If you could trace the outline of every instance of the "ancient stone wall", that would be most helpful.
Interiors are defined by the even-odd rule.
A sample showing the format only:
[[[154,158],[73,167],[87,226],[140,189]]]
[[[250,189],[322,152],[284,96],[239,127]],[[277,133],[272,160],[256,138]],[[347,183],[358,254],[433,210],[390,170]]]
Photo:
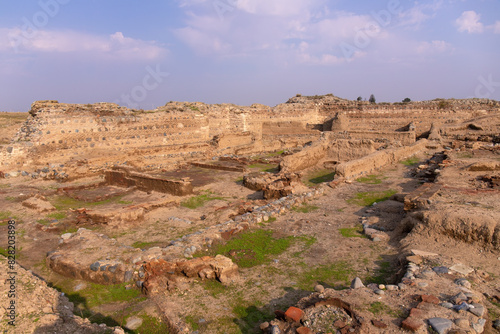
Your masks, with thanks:
[[[458,126],[466,120],[498,113],[500,105],[497,101],[476,99],[466,100],[439,100],[394,104],[358,102],[327,96],[295,97],[284,103],[272,108],[261,105],[245,107],[228,104],[210,105],[198,103],[171,102],[153,111],[135,111],[109,103],[101,103],[85,105],[66,104],[55,101],[41,101],[33,103],[28,119],[10,145],[6,145],[0,152],[0,167],[5,170],[18,169],[24,165],[45,165],[55,161],[61,163],[81,159],[92,159],[93,166],[121,163],[125,161],[133,161],[142,166],[166,168],[174,161],[199,159],[219,154],[249,154],[297,147],[320,138],[322,130],[337,132],[337,139],[360,139],[383,140],[409,145],[417,137],[429,131],[432,123]],[[411,122],[415,125],[415,133],[401,131]]]

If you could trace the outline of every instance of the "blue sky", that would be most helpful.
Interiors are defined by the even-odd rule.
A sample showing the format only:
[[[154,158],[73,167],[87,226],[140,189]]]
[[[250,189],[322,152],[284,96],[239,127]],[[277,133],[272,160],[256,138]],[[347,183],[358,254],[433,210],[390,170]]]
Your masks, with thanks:
[[[172,101],[197,101],[209,103],[263,104],[274,106],[297,94],[310,95],[331,93],[340,97],[354,99],[374,94],[378,102],[396,102],[408,97],[414,100],[479,97],[500,100],[500,0],[437,0],[417,1],[395,0],[380,1],[302,0],[156,0],[142,1],[120,0],[28,0],[24,1],[0,1],[0,111],[27,111],[34,100],[53,99],[69,103],[115,102],[128,107],[149,109]]]

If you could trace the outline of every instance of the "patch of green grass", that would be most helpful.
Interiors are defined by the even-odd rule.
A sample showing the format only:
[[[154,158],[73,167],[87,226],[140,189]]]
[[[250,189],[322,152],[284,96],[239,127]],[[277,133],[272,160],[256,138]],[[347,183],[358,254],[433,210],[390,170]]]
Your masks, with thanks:
[[[382,302],[376,301],[378,302],[374,302],[369,305],[368,310],[370,312],[376,316],[378,316],[382,314],[386,314],[394,318],[405,318],[408,316],[407,312],[403,309],[395,310],[393,309],[389,306]]]
[[[11,219],[18,220],[18,217],[14,215],[9,211],[0,211],[0,220],[7,220]],[[1,225],[5,225],[8,223],[6,222]]]
[[[70,226],[66,228],[60,233],[62,234],[71,233],[75,233],[80,229],[75,226]]]
[[[379,268],[378,268],[373,276],[368,276],[364,279],[367,283],[386,284],[388,279],[394,274],[394,268],[392,268],[391,263],[387,261],[383,261],[379,263]]]
[[[370,206],[374,204],[374,203],[378,203],[389,199],[393,195],[398,191],[390,189],[391,190],[382,191],[362,192],[358,193],[352,198],[346,201],[351,204],[356,204],[362,206]]]
[[[318,210],[320,208],[317,206],[312,205],[305,203],[298,207],[293,207],[292,210],[296,212],[305,213],[310,213],[310,212]]]
[[[381,314],[387,313],[392,310],[391,309],[389,306],[381,302],[377,301],[370,304],[368,311],[372,313],[376,316],[380,315]]]
[[[204,289],[208,291],[213,297],[217,297],[219,295],[223,293],[227,293],[232,288],[228,286],[224,286],[221,282],[214,280],[208,280],[204,282],[203,281],[203,285]]]
[[[293,253],[292,256],[293,258],[297,258],[301,257],[303,253],[307,250],[314,244],[317,242],[317,238],[313,236],[309,236],[303,235],[305,236],[301,236],[293,237],[294,240],[303,242],[304,244],[304,248],[299,251]]]
[[[323,170],[316,171],[307,175],[306,178],[306,182],[303,182],[308,186],[313,186],[324,182],[328,182],[333,181],[335,176],[335,172],[329,169],[321,169]]]
[[[162,333],[169,334],[168,325],[157,318],[146,314],[142,315],[141,316],[143,322],[140,327],[132,332],[135,334],[155,334]]]
[[[276,164],[270,164],[256,163],[248,166],[248,168],[253,169],[259,169],[259,170],[264,172],[275,173],[279,172],[279,166]]]
[[[119,200],[115,203],[126,205],[133,204],[133,201]]]
[[[87,308],[92,308],[101,305],[116,302],[124,302],[139,298],[145,300],[140,291],[136,289],[130,289],[128,290],[124,287],[129,283],[125,283],[114,285],[103,285],[92,283],[87,283],[87,288],[77,292],[71,292],[67,293],[68,298],[76,305],[74,306],[81,305]]]
[[[49,224],[50,226],[50,221],[46,219],[40,219],[36,221],[39,222],[37,223],[48,226]]]
[[[302,236],[292,237],[296,240],[304,242],[304,245],[306,249],[310,248],[311,246],[317,242],[317,238],[313,236],[310,236],[304,235]]]
[[[359,225],[353,228],[340,228],[339,231],[343,237],[350,238],[356,237],[363,238],[367,238],[367,236],[363,234],[362,235],[363,229],[362,225]]]
[[[280,150],[280,151],[270,153],[266,156],[271,157],[281,156],[284,152],[284,150]]]
[[[462,159],[470,159],[474,158],[474,155],[470,152],[465,152],[457,154],[457,158]]]
[[[419,158],[415,157],[411,157],[405,160],[402,160],[400,163],[406,166],[413,166],[417,164],[420,160]]]
[[[379,175],[366,175],[368,176],[358,178],[356,181],[360,183],[369,184],[381,184],[382,182],[381,176]]]
[[[67,216],[65,212],[57,212],[55,213],[49,214],[45,217],[48,218],[50,218],[60,220],[65,219]]]
[[[5,199],[5,200],[13,202],[17,200],[17,198],[15,197],[10,196],[6,196]]]
[[[6,257],[8,256],[8,254],[7,249],[5,249],[1,247],[0,248],[0,254]]]
[[[195,331],[199,330],[200,325],[199,324],[199,319],[198,319],[191,315],[189,315],[185,317],[185,319],[186,323],[190,326],[193,331]]]
[[[209,251],[209,255],[222,254],[228,256],[230,251],[234,251],[236,255],[232,259],[242,268],[248,268],[263,264],[270,262],[270,257],[273,255],[279,255],[289,248],[292,238],[292,237],[276,239],[277,238],[272,237],[272,231],[258,230],[241,233],[224,244],[216,245],[213,249]],[[207,254],[196,254],[196,256],[201,256]]]
[[[162,243],[158,242],[143,242],[137,241],[132,244],[132,247],[137,248],[143,249],[148,248],[150,248],[158,245]]]
[[[326,283],[333,286],[336,283],[342,283],[342,287],[348,286],[350,278],[352,278],[355,272],[351,264],[345,261],[341,261],[326,265],[321,266],[308,270],[300,275],[300,278],[298,284],[299,288],[310,292],[317,283]]]
[[[181,202],[181,206],[191,209],[195,209],[204,206],[207,202],[215,200],[222,200],[226,199],[224,197],[214,196],[212,192],[206,191],[205,193],[195,196],[191,197],[185,201]]]
[[[233,313],[238,317],[233,320],[239,326],[241,333],[254,333],[258,330],[257,326],[262,323],[266,321],[270,321],[275,318],[275,315],[269,311],[261,309],[254,305],[246,306],[242,305],[238,305],[233,308]]]

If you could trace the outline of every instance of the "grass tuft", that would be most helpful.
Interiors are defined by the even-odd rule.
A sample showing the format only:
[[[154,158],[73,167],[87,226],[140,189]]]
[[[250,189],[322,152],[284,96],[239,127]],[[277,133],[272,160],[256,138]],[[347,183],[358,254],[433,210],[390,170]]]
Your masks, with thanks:
[[[420,160],[419,158],[415,157],[411,157],[407,159],[400,162],[402,164],[406,166],[413,166],[417,164]]]
[[[368,176],[358,178],[356,181],[360,183],[369,184],[381,184],[382,182],[381,176],[379,175],[366,175]]]
[[[181,206],[191,209],[195,209],[204,206],[207,202],[215,200],[224,200],[225,198],[217,196],[213,196],[213,193],[207,191],[203,194],[191,197],[185,201],[181,202]]]
[[[228,241],[227,243],[218,245],[209,251],[209,255],[222,254],[228,256],[230,252],[236,254],[231,258],[242,268],[248,268],[263,264],[270,262],[272,255],[279,255],[289,248],[292,238],[290,237],[277,239],[272,237],[272,231],[258,230],[241,233],[236,237]],[[206,254],[196,254],[201,256]]]
[[[358,225],[357,227],[351,228],[340,228],[339,231],[343,237],[350,238],[356,237],[363,238],[367,238],[367,236],[363,234],[362,235],[363,229],[362,225]]]
[[[352,198],[346,201],[351,204],[356,204],[362,206],[370,206],[374,204],[374,203],[378,203],[389,199],[393,195],[398,191],[390,189],[391,190],[382,191],[362,192],[358,193]]]
[[[335,176],[335,172],[329,169],[321,169],[323,170],[316,171],[307,175],[305,184],[308,186],[313,186],[321,183],[333,181]]]
[[[304,203],[299,207],[293,207],[292,210],[296,212],[305,213],[310,213],[310,212],[318,210],[319,208],[320,207]]]
[[[353,269],[351,264],[345,261],[340,261],[335,263],[327,265],[320,266],[309,270],[301,274],[301,278],[299,279],[298,286],[300,288],[307,291],[311,291],[315,284],[319,283],[333,285],[337,283],[342,283],[342,287],[348,286],[350,282],[349,281],[355,273],[354,269]]]

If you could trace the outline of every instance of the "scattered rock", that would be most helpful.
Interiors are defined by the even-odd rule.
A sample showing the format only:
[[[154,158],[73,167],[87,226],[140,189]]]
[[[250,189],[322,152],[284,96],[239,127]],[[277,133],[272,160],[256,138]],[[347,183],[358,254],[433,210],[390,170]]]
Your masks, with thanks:
[[[325,288],[321,285],[317,284],[319,285],[316,285],[314,289],[316,292],[320,293],[324,292]]]
[[[298,327],[296,331],[297,333],[298,334],[315,334],[307,327],[300,327],[299,328]]]
[[[384,329],[388,327],[384,322],[376,320],[373,320],[371,321],[373,325],[374,326],[378,328]]]
[[[410,251],[414,254],[412,255],[417,255],[423,257],[423,258],[432,257],[437,257],[438,255],[439,254],[424,251],[416,250],[412,250]]]
[[[472,324],[472,328],[478,333],[480,334],[484,332],[484,328],[486,324],[486,320],[484,319],[479,319],[478,323],[474,323]]]
[[[351,283],[351,289],[357,289],[365,287],[360,278],[358,277],[356,277]]]
[[[440,267],[436,267],[432,268],[433,271],[438,274],[447,274],[448,272],[448,268],[443,266],[438,266]]]
[[[423,325],[424,327],[424,323],[422,320],[411,317],[409,317],[402,322],[402,328],[407,330],[415,332],[419,330]]]
[[[436,296],[432,295],[421,295],[421,298],[423,302],[434,304],[439,304],[440,300]]]
[[[471,287],[471,283],[468,280],[464,278],[460,278],[455,280],[455,284],[460,285],[458,286],[462,286],[468,289],[472,288]]]
[[[467,329],[468,327],[469,329],[470,324],[468,320],[464,318],[458,318],[454,320],[455,324],[455,325],[461,328]]]
[[[428,319],[428,321],[429,325],[439,334],[444,334],[451,329],[452,325],[453,324],[451,320],[437,317],[435,318]]]
[[[475,270],[471,268],[462,264],[456,264],[449,268],[449,269],[453,271],[455,271],[466,276],[473,272]]]
[[[484,313],[485,313],[485,309],[483,305],[481,304],[474,303],[473,305],[472,303],[473,308],[469,308],[469,312],[470,312],[478,317],[483,317]]]
[[[290,307],[285,313],[285,318],[290,321],[295,322],[299,322],[302,318],[304,314],[304,313],[301,309],[294,307]]]
[[[90,265],[90,269],[93,271],[98,271],[100,268],[100,263],[98,262],[96,262]]]
[[[143,319],[139,317],[133,316],[128,318],[125,327],[127,327],[129,329],[134,330],[138,329],[142,324],[143,323]]]
[[[70,238],[71,238],[72,234],[73,233],[66,233],[62,235],[61,234],[61,239],[66,240]]]

